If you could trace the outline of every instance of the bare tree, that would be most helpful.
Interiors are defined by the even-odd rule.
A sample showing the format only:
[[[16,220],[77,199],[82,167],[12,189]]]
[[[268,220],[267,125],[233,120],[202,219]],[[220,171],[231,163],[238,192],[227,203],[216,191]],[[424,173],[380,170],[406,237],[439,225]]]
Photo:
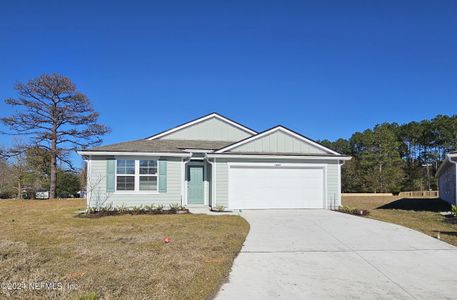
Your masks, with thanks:
[[[56,191],[57,161],[63,162],[73,169],[71,161],[68,157],[69,153],[77,149],[82,149],[102,143],[101,136],[109,132],[109,128],[96,122],[99,114],[93,109],[88,97],[77,91],[75,84],[68,77],[56,73],[52,74],[44,74],[25,83],[16,83],[16,89],[19,97],[6,99],[6,103],[20,109],[12,115],[1,119],[10,130],[9,134],[29,136],[34,147],[38,146],[49,151],[50,155],[50,197],[55,199]]]

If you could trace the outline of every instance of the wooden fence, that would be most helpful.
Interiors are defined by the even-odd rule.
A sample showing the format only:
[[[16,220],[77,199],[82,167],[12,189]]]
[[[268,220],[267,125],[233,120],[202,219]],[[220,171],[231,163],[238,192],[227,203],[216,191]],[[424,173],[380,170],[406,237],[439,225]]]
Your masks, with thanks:
[[[370,197],[387,197],[392,196],[407,198],[435,198],[439,197],[439,192],[437,191],[404,191],[406,192],[401,192],[397,195],[393,195],[392,193],[342,193],[342,196],[357,197],[357,196]]]
[[[413,198],[418,197],[423,197],[432,198],[439,197],[439,192],[437,191],[408,191],[404,192],[400,192],[399,195],[401,197],[409,197]]]

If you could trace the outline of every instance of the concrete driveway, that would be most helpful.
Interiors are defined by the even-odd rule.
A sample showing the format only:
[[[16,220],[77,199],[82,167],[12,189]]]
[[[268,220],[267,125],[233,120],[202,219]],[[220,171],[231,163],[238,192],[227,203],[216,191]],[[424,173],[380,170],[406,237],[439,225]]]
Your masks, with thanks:
[[[240,254],[235,260],[229,280],[221,289],[216,299],[388,299],[457,299],[457,248],[428,236],[401,226],[335,212],[323,210],[254,210],[243,211],[242,215],[251,225],[250,232]]]

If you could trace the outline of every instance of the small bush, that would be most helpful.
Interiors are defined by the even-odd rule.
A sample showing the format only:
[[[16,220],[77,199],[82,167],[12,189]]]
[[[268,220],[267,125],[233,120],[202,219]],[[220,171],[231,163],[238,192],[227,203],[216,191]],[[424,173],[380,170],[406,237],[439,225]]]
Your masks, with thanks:
[[[143,205],[138,206],[134,206],[128,207],[123,204],[118,207],[113,207],[112,205],[100,207],[99,208],[93,207],[87,208],[85,212],[79,214],[80,217],[84,217],[95,218],[105,216],[122,215],[129,214],[133,215],[148,214],[168,214],[185,213],[189,213],[188,209],[176,203],[169,204],[169,209],[164,209],[164,205],[160,204],[156,206],[155,204],[143,206]]]
[[[215,211],[220,212],[224,212],[225,210],[225,206],[221,205],[217,205],[212,209]]]
[[[122,205],[117,208],[118,209],[118,213],[121,214],[126,214],[124,213],[128,212],[128,207],[123,203]]]
[[[456,217],[457,217],[457,205],[452,205],[451,210],[452,214]]]
[[[351,214],[354,215],[365,216],[369,215],[369,211],[367,210],[362,209],[354,208],[343,206],[342,206],[336,210],[343,213]]]
[[[144,211],[143,206],[144,205],[139,205],[141,206],[133,206],[131,209],[131,213],[137,215],[135,214],[139,214]]]
[[[161,213],[163,211],[164,207],[164,205],[160,204],[156,206],[155,211],[157,213]]]
[[[173,203],[169,205],[169,209],[172,211],[178,211],[180,208],[181,207],[180,204],[176,203]]]
[[[154,204],[150,205],[145,205],[144,207],[144,211],[148,213],[152,213],[154,212],[156,208]]]

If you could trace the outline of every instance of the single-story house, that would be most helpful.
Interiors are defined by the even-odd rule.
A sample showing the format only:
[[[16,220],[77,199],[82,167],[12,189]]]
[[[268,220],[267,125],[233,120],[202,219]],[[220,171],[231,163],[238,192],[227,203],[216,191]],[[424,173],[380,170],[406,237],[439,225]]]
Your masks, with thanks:
[[[212,113],[141,140],[132,141],[97,147],[78,152],[86,159],[88,168],[87,191],[88,206],[110,205],[117,206],[133,206],[157,204],[167,205],[176,203],[185,206],[207,206],[212,207],[223,206],[228,209],[312,208],[335,208],[341,205],[341,165],[351,157],[343,155],[283,126],[276,126],[262,132],[258,132],[219,114]]]
[[[440,198],[446,201],[451,204],[456,205],[457,203],[457,199],[456,201],[457,195],[456,187],[457,183],[456,181],[457,179],[456,175],[457,167],[457,152],[453,152],[455,153],[450,153],[446,155],[446,159],[442,163],[438,169],[436,175],[438,179],[439,192]]]

